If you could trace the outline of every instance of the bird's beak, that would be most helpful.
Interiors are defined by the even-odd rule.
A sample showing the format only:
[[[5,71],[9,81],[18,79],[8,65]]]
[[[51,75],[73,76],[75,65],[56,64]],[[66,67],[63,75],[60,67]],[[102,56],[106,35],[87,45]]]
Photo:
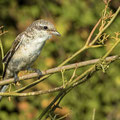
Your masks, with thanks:
[[[61,36],[61,34],[57,31],[52,31],[51,34],[57,36]]]

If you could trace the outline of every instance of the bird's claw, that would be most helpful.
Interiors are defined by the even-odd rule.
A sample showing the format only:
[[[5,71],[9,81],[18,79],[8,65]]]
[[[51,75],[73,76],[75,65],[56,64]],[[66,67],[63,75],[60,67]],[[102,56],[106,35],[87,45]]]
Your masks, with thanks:
[[[15,85],[19,80],[19,78],[17,74],[17,73],[14,73],[14,81]]]
[[[35,69],[35,71],[38,75],[38,78],[39,80],[42,75],[42,73],[39,69]]]

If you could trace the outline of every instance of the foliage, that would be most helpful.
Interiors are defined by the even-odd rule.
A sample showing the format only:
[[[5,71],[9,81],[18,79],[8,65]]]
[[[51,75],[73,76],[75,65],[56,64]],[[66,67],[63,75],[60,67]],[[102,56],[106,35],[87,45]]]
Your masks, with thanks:
[[[10,0],[0,0],[0,9],[1,13],[0,18],[0,26],[4,25],[5,29],[9,32],[1,36],[1,38],[4,48],[5,53],[7,52],[16,36],[21,32],[33,21],[41,18],[45,19],[52,20],[56,26],[58,30],[62,35],[61,38],[54,38],[48,41],[45,46],[40,56],[35,63],[34,67],[42,70],[54,67],[58,65],[67,58],[83,46],[90,32],[100,17],[105,5],[103,1],[99,0],[91,0],[87,1],[81,0],[46,0],[42,1],[38,0]],[[65,97],[61,103],[62,109],[57,109],[55,113],[59,115],[59,117],[67,115],[65,119],[82,120],[92,119],[93,111],[95,108],[95,120],[109,119],[113,119],[117,120],[120,119],[120,97],[119,93],[120,89],[120,80],[119,69],[120,63],[118,62],[113,63],[104,75],[101,71],[97,73],[91,79],[90,81],[74,89]],[[4,98],[0,104],[0,119],[3,120],[9,119],[10,120],[24,120],[29,119],[31,120],[37,116],[53,99],[56,94],[51,94],[47,95],[39,96],[20,98],[12,98],[9,102],[7,98]],[[103,56],[106,51],[110,48],[114,41],[107,41],[107,45],[106,48],[96,48],[88,50],[83,53],[75,58],[70,63],[96,58]],[[56,87],[63,84],[61,77],[61,73],[58,73],[48,78],[48,80],[35,86],[31,90],[35,90],[46,89]],[[118,16],[111,26],[107,29],[106,33],[112,35],[115,31],[119,33],[120,23],[120,16]],[[119,0],[111,0],[110,7],[114,13],[120,4]],[[65,73],[65,80],[69,80],[74,70],[72,70]],[[87,68],[82,68],[76,70],[78,75],[83,72]],[[120,44],[112,53],[113,54],[119,54],[119,50]],[[21,82],[21,86],[29,84],[29,83],[34,80]],[[0,62],[0,71],[2,76],[2,62]],[[19,88],[19,86],[15,86],[15,88],[13,84],[13,89]]]

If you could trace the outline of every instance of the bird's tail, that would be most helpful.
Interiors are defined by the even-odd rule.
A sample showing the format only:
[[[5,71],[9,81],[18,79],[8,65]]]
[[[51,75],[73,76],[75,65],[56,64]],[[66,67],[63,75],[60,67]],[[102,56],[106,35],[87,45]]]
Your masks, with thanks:
[[[3,93],[7,90],[8,86],[9,85],[4,85],[0,87],[0,92],[4,92]],[[6,71],[4,71],[3,78],[3,80],[9,78],[7,74],[6,75]],[[1,95],[0,98],[0,102],[2,98],[2,97]]]
[[[5,68],[3,74],[3,80],[10,78],[11,77],[10,73],[11,74],[9,70],[7,68],[9,62],[11,57],[12,57],[10,50],[4,57],[2,61],[4,64],[5,62]],[[7,90],[8,86],[9,85],[4,85],[0,87],[0,92],[5,92]],[[0,102],[2,98],[2,97],[1,95],[0,98]]]
[[[3,92],[4,93],[8,87],[8,85],[5,85],[1,87],[0,92]],[[1,95],[0,98],[0,102],[2,98],[2,97]]]

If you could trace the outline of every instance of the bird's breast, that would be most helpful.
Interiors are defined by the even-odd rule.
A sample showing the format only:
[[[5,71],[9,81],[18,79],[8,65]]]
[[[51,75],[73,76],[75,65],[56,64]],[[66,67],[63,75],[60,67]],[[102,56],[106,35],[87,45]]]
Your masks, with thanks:
[[[26,44],[27,45],[24,45],[22,49],[23,53],[24,55],[25,53],[25,56],[31,59],[39,55],[45,43],[46,39],[44,38],[37,38],[35,39],[34,39]]]
[[[13,65],[15,62],[18,66],[18,63],[20,67],[18,68],[21,68],[33,63],[37,58],[39,55],[45,43],[46,39],[47,38],[39,38],[31,40],[30,39],[27,43],[27,40],[26,43],[22,44],[21,45],[18,49],[13,56],[11,62],[12,60]]]

